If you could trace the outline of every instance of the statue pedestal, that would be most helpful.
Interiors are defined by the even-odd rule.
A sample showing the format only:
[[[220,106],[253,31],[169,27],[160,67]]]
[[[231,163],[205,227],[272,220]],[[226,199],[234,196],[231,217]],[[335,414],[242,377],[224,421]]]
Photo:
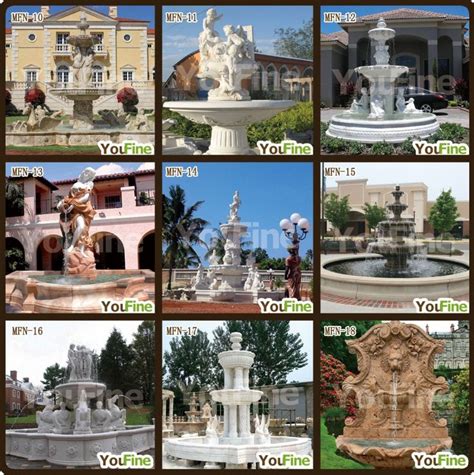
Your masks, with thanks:
[[[79,250],[75,250],[67,254],[67,274],[70,275],[80,276],[86,278],[95,279],[97,275],[94,254],[90,251],[85,251],[85,257]]]

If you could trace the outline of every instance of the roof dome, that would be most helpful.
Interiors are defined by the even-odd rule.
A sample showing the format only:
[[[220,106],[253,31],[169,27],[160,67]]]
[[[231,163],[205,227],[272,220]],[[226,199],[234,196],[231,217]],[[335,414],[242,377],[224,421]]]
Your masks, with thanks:
[[[112,174],[123,173],[127,171],[120,165],[113,163],[108,163],[110,164],[105,164],[96,169],[96,176],[110,175]]]
[[[141,164],[140,165],[137,169],[137,171],[150,170],[155,170],[155,163],[153,162],[145,162]]]

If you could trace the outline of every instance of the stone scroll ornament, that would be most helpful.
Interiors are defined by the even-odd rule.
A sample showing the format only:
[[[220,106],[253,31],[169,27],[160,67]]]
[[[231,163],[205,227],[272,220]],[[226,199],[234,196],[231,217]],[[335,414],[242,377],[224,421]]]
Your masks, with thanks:
[[[429,336],[416,325],[394,321],[387,323],[375,325],[359,339],[345,341],[350,352],[356,354],[360,374],[348,376],[342,384],[344,397],[355,396],[357,409],[356,418],[346,418],[343,434],[336,439],[337,447],[362,463],[367,463],[379,468],[410,468],[413,464],[411,453],[421,451],[431,454],[451,447],[452,441],[448,434],[446,419],[437,419],[432,409],[433,397],[436,393],[447,393],[448,385],[444,377],[436,377],[433,372],[435,355],[443,351],[444,343]]]

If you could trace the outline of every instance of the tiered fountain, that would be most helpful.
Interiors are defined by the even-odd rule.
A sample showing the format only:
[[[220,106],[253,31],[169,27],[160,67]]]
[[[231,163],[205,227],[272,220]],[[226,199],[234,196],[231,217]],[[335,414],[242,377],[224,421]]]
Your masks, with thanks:
[[[444,377],[437,377],[433,374],[435,354],[443,351],[444,343],[430,337],[416,325],[394,321],[388,323],[375,325],[359,339],[346,341],[349,351],[356,354],[359,368],[359,374],[347,377],[342,386],[345,397],[354,395],[358,407],[356,417],[346,419],[344,433],[336,439],[337,448],[360,462],[372,465],[376,468],[411,468],[414,463],[410,454],[416,452],[424,452],[428,455],[451,448],[452,440],[448,435],[447,422],[444,418],[437,420],[431,408],[434,394],[448,392],[448,385]]]
[[[271,298],[277,300],[283,298],[283,291],[273,290],[266,290],[260,274],[253,261],[247,266],[241,265],[241,239],[247,232],[247,226],[241,222],[238,212],[241,203],[239,192],[235,191],[232,202],[229,206],[230,210],[227,223],[221,224],[220,228],[225,240],[225,253],[221,263],[214,251],[209,260],[210,265],[206,276],[201,265],[192,283],[193,297],[199,301],[218,301],[229,302],[233,301],[255,303],[262,297]],[[243,277],[247,271],[247,279]]]
[[[408,207],[399,200],[404,194],[397,185],[392,193],[396,201],[386,206],[394,216],[378,224],[377,231],[377,241],[369,244],[368,254],[351,257],[339,256],[327,259],[321,270],[321,291],[328,294],[359,299],[367,299],[401,301],[411,301],[415,298],[459,297],[469,295],[469,267],[457,259],[449,257],[426,257],[426,246],[416,242],[414,221],[410,218],[402,218],[402,214]]]
[[[105,385],[97,381],[96,366],[96,355],[89,349],[84,346],[70,345],[68,352],[68,382],[57,386],[54,390],[60,397],[59,408],[55,410],[51,401],[43,410],[36,413],[37,429],[20,429],[6,430],[6,454],[34,461],[46,460],[48,463],[67,466],[85,466],[100,465],[97,455],[100,451],[115,454],[132,451],[139,453],[154,447],[154,425],[126,426],[126,410],[117,407],[118,394],[106,399],[106,410],[102,400],[106,389]],[[95,409],[91,409],[92,401],[95,401]]]
[[[396,111],[394,111],[395,93],[395,82],[399,77],[408,72],[408,67],[390,64],[389,46],[385,43],[395,37],[395,30],[388,28],[384,20],[380,17],[376,28],[369,30],[368,34],[371,41],[375,43],[374,65],[362,66],[355,68],[356,72],[368,78],[370,85],[370,94],[365,87],[361,89],[361,100],[354,99],[350,110],[332,117],[326,134],[330,136],[365,143],[385,142],[400,143],[410,137],[425,138],[437,131],[439,127],[435,114],[425,113],[415,108],[413,100],[405,101],[403,94],[403,88],[398,88],[396,103]]]
[[[294,105],[292,100],[251,100],[249,93],[242,85],[242,80],[249,80],[258,68],[255,58],[254,45],[250,27],[246,27],[227,25],[222,28],[227,38],[222,39],[214,28],[215,24],[223,15],[218,16],[215,9],[211,8],[207,12],[206,17],[203,22],[203,30],[199,36],[199,48],[200,56],[198,77],[202,79],[212,79],[215,85],[209,92],[209,101],[175,101],[165,102],[162,106],[178,113],[194,122],[210,125],[212,129],[210,146],[205,154],[214,155],[246,155],[255,153],[248,144],[246,127],[250,124],[268,119]],[[164,147],[164,154],[176,154],[178,151]],[[183,147],[181,153],[186,154],[191,153]]]
[[[181,459],[190,462],[206,462],[205,468],[221,469],[221,464],[225,464],[225,468],[248,468],[248,464],[255,464],[257,460],[257,453],[280,454],[284,452],[291,452],[297,455],[309,454],[311,450],[311,440],[306,438],[272,436],[269,432],[268,427],[269,418],[265,422],[265,416],[259,417],[255,415],[255,433],[251,433],[250,414],[250,408],[251,404],[255,405],[263,395],[262,391],[249,389],[249,373],[254,361],[255,354],[241,349],[242,336],[238,331],[230,334],[232,345],[232,350],[219,353],[219,362],[224,370],[224,389],[211,391],[210,395],[214,401],[219,402],[223,405],[224,413],[224,433],[218,433],[219,422],[216,415],[209,420],[206,431],[206,436],[175,439],[170,439],[165,442],[164,451],[169,458]]]

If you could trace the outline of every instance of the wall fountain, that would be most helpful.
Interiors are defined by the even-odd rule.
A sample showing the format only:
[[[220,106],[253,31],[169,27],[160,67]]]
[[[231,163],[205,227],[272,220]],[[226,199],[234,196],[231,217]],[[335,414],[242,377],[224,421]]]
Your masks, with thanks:
[[[365,143],[373,143],[385,141],[391,143],[400,143],[410,137],[426,138],[438,130],[439,124],[435,115],[417,110],[413,103],[413,99],[406,101],[403,96],[403,88],[398,88],[395,111],[395,85],[397,78],[408,72],[408,67],[390,64],[389,46],[385,42],[395,39],[395,30],[388,28],[384,20],[380,18],[375,29],[369,30],[368,35],[370,39],[375,45],[374,64],[355,68],[355,71],[368,79],[370,83],[370,94],[366,87],[361,89],[361,96],[359,100],[354,99],[349,110],[332,117],[326,132],[328,136]]]
[[[342,387],[345,397],[355,395],[356,403],[358,407],[356,417],[346,419],[343,435],[336,439],[337,448],[358,461],[372,465],[376,468],[411,468],[414,464],[410,454],[417,452],[424,452],[430,454],[449,449],[453,441],[448,435],[447,422],[444,418],[437,420],[432,409],[433,396],[437,393],[445,394],[448,390],[446,379],[433,375],[435,354],[443,352],[444,342],[429,337],[418,325],[393,322],[375,325],[359,339],[346,341],[350,352],[357,355],[359,374],[355,376],[351,375],[343,383]]]
[[[292,100],[251,100],[249,93],[242,85],[242,80],[249,80],[258,68],[255,58],[254,46],[251,27],[246,27],[227,25],[223,27],[225,39],[221,38],[214,28],[216,23],[223,15],[218,16],[216,10],[211,7],[203,21],[203,30],[199,36],[199,48],[200,56],[198,78],[209,79],[215,83],[209,92],[207,101],[171,101],[163,103],[164,107],[180,114],[194,122],[212,126],[210,146],[205,155],[246,155],[255,153],[248,144],[246,128],[250,124],[268,119],[294,105]],[[164,148],[164,154],[174,153]]]
[[[249,388],[249,373],[254,361],[255,354],[241,349],[242,334],[233,331],[230,336],[232,350],[218,353],[219,364],[224,368],[224,388],[210,392],[213,401],[222,403],[224,412],[224,428],[223,433],[218,433],[219,421],[215,415],[208,422],[205,436],[167,439],[164,446],[164,453],[170,458],[184,460],[189,463],[198,462],[205,462],[204,468],[221,469],[221,464],[225,464],[225,468],[248,468],[248,464],[255,464],[257,460],[257,452],[263,452],[271,454],[279,454],[283,452],[291,452],[297,455],[305,455],[311,453],[311,440],[307,438],[276,436],[271,435],[268,429],[269,419],[265,420],[265,416],[254,415],[255,433],[251,433],[250,408],[252,404],[256,407],[256,403],[261,399],[263,392],[259,390],[253,390]]]
[[[415,298],[437,299],[439,297],[459,297],[469,295],[469,267],[457,259],[449,257],[426,257],[426,246],[416,241],[414,222],[412,218],[403,218],[402,213],[408,206],[400,201],[404,194],[397,185],[392,193],[395,201],[386,207],[394,216],[381,222],[377,228],[377,240],[368,246],[368,254],[352,257],[338,256],[327,259],[321,270],[321,289],[323,293],[358,299],[365,299],[403,301],[411,301]]]
[[[126,410],[117,406],[118,394],[105,399],[106,386],[97,381],[96,362],[97,356],[85,346],[71,344],[68,351],[68,381],[53,388],[60,398],[59,408],[55,409],[51,401],[43,410],[36,413],[37,429],[20,429],[6,430],[6,454],[34,461],[46,460],[50,464],[69,466],[86,466],[99,465],[97,454],[101,452],[110,452],[114,454],[133,451],[139,453],[154,448],[154,425],[126,426]],[[102,400],[106,400],[106,410]],[[91,407],[95,400],[95,410]]]

